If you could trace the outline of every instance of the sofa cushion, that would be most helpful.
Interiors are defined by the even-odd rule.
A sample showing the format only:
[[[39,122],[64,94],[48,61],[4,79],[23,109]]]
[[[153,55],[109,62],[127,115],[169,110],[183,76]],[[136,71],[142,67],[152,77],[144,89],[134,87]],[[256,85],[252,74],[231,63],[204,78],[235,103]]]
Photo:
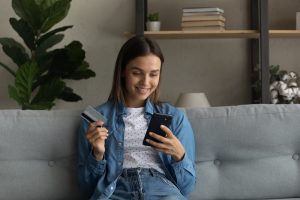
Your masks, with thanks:
[[[80,119],[79,111],[70,110],[60,111],[31,111],[9,110],[2,110],[0,113],[0,190],[0,199],[7,200],[20,200],[67,199],[79,199],[77,183],[77,131]]]
[[[299,158],[300,152],[300,105],[241,105],[243,106],[202,108],[185,109],[192,126],[195,134],[197,145],[196,165],[197,169],[197,186],[191,198],[196,200],[203,199],[275,199],[300,197],[300,162]]]

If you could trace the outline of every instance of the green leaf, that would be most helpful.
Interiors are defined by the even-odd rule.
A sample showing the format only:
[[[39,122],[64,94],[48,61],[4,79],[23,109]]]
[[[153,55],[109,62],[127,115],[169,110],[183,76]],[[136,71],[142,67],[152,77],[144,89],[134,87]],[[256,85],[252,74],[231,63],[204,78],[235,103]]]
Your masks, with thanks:
[[[80,100],[82,100],[82,98],[78,95],[74,93],[72,88],[68,87],[65,87],[64,90],[58,98],[63,99],[61,100],[72,102],[76,102]]]
[[[0,66],[1,66],[5,69],[11,74],[15,77],[16,76],[16,72],[6,65],[4,63],[0,62]]]
[[[36,52],[37,56],[41,55],[43,53],[48,49],[52,47],[57,44],[63,40],[64,36],[63,34],[56,34],[58,35],[53,35],[48,38],[45,40],[37,47]]]
[[[49,71],[52,74],[65,78],[76,71],[79,66],[82,65],[83,61],[85,57],[85,52],[82,48],[82,47],[81,43],[77,41],[73,41],[63,49],[57,49],[53,51],[54,56]]]
[[[34,110],[46,110],[44,109],[50,110],[55,104],[55,103],[50,101],[46,101],[44,102],[39,102],[35,104],[26,104],[21,108],[25,110],[27,109]]]
[[[12,6],[15,12],[18,16],[22,18],[38,33],[43,33],[47,31],[52,27],[63,19],[64,19],[68,12],[70,7],[71,0],[12,0]]]
[[[15,102],[16,100],[18,104],[21,105],[23,104],[23,102],[19,96],[17,88],[13,86],[9,85],[8,88],[9,97],[15,100]]]
[[[73,41],[68,45],[66,47],[67,51],[68,49],[68,54],[70,59],[73,64],[77,65],[81,65],[81,64],[85,58],[85,52],[82,48],[82,44],[78,41]]]
[[[33,100],[32,99],[32,104],[37,104],[40,102],[53,102],[63,91],[65,87],[65,82],[64,82],[60,79],[57,77],[53,77],[55,78],[50,79],[40,86],[39,90]]]
[[[30,103],[31,96],[32,90],[32,86],[34,82],[36,79],[36,77],[38,70],[37,64],[33,62],[28,62],[23,65],[17,70],[15,82],[15,86],[9,86],[9,93],[11,97],[12,98],[16,100],[20,105],[25,105],[26,103]]]
[[[272,65],[270,66],[270,70],[269,70],[271,75],[277,75],[280,68],[280,66],[278,65]]]
[[[34,32],[38,32],[42,26],[43,23],[42,12],[38,5],[36,4],[35,0],[12,0],[12,6],[14,10],[17,15],[25,20],[34,31]]]
[[[78,67],[74,72],[69,74],[69,75],[63,78],[77,80],[83,79],[87,79],[91,77],[95,77],[96,75],[96,73],[90,69],[87,68],[89,68],[89,64],[87,62],[83,62],[83,64]]]
[[[45,14],[45,20],[42,22],[44,22],[41,28],[41,33],[43,33],[47,31],[53,27],[56,24],[62,20],[67,16],[70,6],[70,4],[71,0],[48,0],[44,0],[43,4],[41,4],[43,8],[43,10]]]
[[[65,26],[58,28],[51,31],[41,36],[37,43],[38,45],[42,43],[51,36],[59,32],[61,32],[73,27],[74,26]]]
[[[6,55],[10,57],[13,61],[15,63],[20,67],[22,65],[26,62],[29,61],[29,57],[27,53],[25,52],[25,48],[18,42],[16,41],[12,38],[0,38],[0,44],[2,44],[2,48]]]
[[[11,25],[14,29],[19,35],[23,40],[26,45],[27,45],[29,49],[33,50],[35,49],[34,38],[34,34],[31,28],[25,20],[21,19],[18,20],[14,18],[10,18],[10,20],[9,20]]]

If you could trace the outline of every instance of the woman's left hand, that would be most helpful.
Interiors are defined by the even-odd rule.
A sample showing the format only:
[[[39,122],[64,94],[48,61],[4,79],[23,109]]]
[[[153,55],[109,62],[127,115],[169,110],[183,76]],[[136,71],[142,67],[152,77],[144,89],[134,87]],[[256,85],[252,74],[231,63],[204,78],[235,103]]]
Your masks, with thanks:
[[[147,142],[152,145],[155,150],[156,148],[156,150],[167,154],[172,156],[172,157],[175,161],[179,161],[182,160],[185,154],[185,150],[183,146],[176,136],[175,136],[169,128],[163,125],[161,125],[160,128],[166,133],[166,137],[161,136],[152,132],[149,133],[151,137],[152,137],[161,142],[163,143],[161,143],[153,141],[154,140],[147,139]]]

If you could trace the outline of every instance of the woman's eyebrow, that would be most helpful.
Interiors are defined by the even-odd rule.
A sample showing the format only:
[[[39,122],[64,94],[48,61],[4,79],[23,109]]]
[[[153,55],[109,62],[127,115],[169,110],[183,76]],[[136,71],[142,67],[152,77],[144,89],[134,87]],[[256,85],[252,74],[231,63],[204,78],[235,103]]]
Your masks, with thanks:
[[[137,70],[143,72],[144,72],[144,70],[137,67],[133,67],[135,66],[131,67],[131,70]],[[155,70],[151,70],[150,73],[155,73],[158,72],[156,73],[160,72],[160,69],[153,69]]]

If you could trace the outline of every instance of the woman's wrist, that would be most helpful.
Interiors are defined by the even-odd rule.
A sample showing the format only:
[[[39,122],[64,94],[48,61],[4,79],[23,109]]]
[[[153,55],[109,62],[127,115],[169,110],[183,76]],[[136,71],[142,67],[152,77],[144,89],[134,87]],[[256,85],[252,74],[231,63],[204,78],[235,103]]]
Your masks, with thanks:
[[[93,153],[93,155],[95,159],[99,161],[102,160],[103,160],[104,154],[104,153],[97,152],[94,148]]]

